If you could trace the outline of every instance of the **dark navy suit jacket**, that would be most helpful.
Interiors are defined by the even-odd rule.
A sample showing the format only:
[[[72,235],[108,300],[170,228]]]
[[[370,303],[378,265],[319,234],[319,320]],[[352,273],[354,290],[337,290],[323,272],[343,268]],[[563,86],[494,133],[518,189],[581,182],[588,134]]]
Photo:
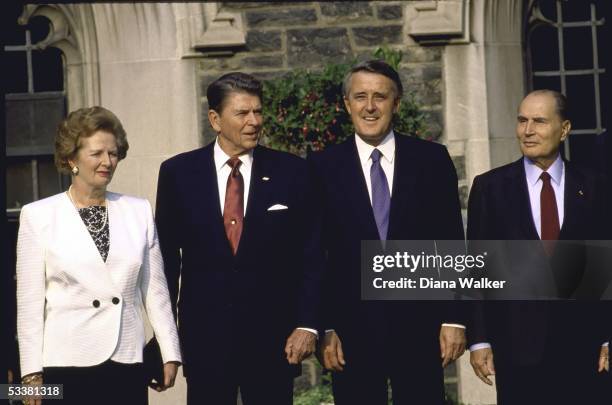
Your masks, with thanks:
[[[319,250],[317,222],[310,207],[311,196],[305,161],[299,157],[258,146],[254,149],[250,188],[243,229],[237,254],[233,257],[223,224],[213,154],[214,142],[206,147],[178,155],[162,163],[160,170],[157,196],[156,219],[171,298],[175,309],[178,301],[178,321],[185,368],[189,376],[195,373],[230,373],[256,363],[271,374],[297,371],[297,367],[288,366],[284,352],[285,340],[296,326],[318,329],[319,292],[322,270]],[[289,209],[268,211],[275,204],[285,205]]]
[[[324,151],[310,154],[308,159],[319,196],[318,207],[323,214],[323,241],[327,257],[327,290],[325,304],[325,328],[336,329],[344,346],[348,361],[355,365],[355,358],[365,354],[365,350],[376,352],[383,346],[392,351],[395,347],[389,338],[404,339],[403,347],[418,350],[433,343],[436,348],[441,322],[463,323],[464,319],[459,312],[454,310],[454,305],[443,302],[361,301],[360,277],[361,241],[379,239],[373,212],[354,137],[350,138],[343,143],[329,147]],[[455,168],[444,146],[416,138],[395,134],[394,175],[387,240],[432,240],[436,239],[455,240],[464,238]]]
[[[605,321],[611,317],[604,313],[604,303],[595,301],[599,296],[598,288],[605,289],[610,280],[588,281],[594,277],[606,277],[605,272],[586,273],[587,260],[594,260],[606,251],[583,241],[610,239],[609,219],[603,178],[595,172],[565,162],[564,220],[554,254],[549,260],[540,244],[530,244],[532,250],[506,256],[517,265],[513,268],[536,274],[549,272],[555,298],[570,299],[569,301],[488,301],[484,303],[484,313],[477,316],[468,331],[468,343],[491,342],[496,355],[516,364],[536,364],[542,361],[546,350],[551,344],[571,346],[577,358],[594,359],[600,345],[606,340],[611,324]],[[533,221],[522,158],[512,163],[492,170],[475,178],[470,194],[468,210],[468,240],[510,240],[537,241],[539,237]],[[589,286],[587,291],[579,289],[585,285]],[[589,300],[570,300],[585,297]],[[506,263],[509,269],[513,263]]]

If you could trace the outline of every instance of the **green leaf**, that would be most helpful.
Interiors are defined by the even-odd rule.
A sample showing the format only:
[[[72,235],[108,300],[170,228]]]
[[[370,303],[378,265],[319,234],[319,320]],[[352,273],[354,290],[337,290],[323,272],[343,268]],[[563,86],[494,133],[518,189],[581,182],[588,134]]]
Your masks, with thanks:
[[[342,80],[355,61],[349,63],[329,63],[319,70],[296,70],[281,77],[265,81],[263,90],[264,124],[262,135],[266,144],[275,148],[304,156],[308,150],[320,150],[331,144],[340,143],[353,134],[354,130],[350,118],[345,109],[342,94]],[[407,92],[394,119],[394,127],[396,131],[424,138],[428,137],[425,117],[416,102],[413,93]],[[383,59],[397,70],[403,54],[386,46],[377,49],[374,53],[374,57]]]

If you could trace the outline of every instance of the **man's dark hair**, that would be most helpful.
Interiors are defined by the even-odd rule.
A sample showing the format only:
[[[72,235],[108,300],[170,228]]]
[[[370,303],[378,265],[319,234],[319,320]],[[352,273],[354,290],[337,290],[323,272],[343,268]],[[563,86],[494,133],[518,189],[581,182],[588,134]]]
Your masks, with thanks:
[[[263,84],[254,77],[248,74],[240,72],[231,72],[220,77],[209,85],[207,89],[207,96],[209,108],[221,114],[225,102],[231,93],[242,92],[257,96],[262,99]]]
[[[345,76],[343,82],[343,93],[346,98],[350,90],[350,83],[352,75],[358,72],[366,72],[380,74],[390,79],[394,84],[397,98],[401,98],[403,94],[403,88],[400,77],[396,70],[383,60],[377,59],[357,63],[359,64],[353,66],[349,72]]]
[[[549,95],[554,98],[555,101],[556,111],[562,121],[570,120],[569,107],[567,97],[561,93],[557,91],[548,89],[540,89],[532,91],[529,95]]]

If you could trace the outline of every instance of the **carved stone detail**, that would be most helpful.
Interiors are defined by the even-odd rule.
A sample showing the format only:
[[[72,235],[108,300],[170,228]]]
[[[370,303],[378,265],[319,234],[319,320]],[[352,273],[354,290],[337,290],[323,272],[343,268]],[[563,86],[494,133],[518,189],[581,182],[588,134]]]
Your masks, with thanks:
[[[203,4],[205,18],[206,20],[206,29],[193,45],[193,48],[207,55],[233,54],[237,48],[245,46],[246,42],[246,36],[240,12],[234,12],[224,9],[220,2]]]
[[[26,5],[17,23],[26,26],[32,17],[39,16],[47,18],[50,22],[50,31],[46,38],[34,45],[41,49],[49,47],[56,47],[63,52],[66,62],[67,79],[65,85],[68,102],[68,110],[73,110],[82,107],[100,104],[99,72],[97,39],[94,20],[90,5],[85,4],[77,5],[46,4],[44,5]]]
[[[462,44],[469,43],[470,27],[469,28],[470,0],[432,0],[428,1],[411,2],[406,8],[407,32],[414,40],[421,44]]]

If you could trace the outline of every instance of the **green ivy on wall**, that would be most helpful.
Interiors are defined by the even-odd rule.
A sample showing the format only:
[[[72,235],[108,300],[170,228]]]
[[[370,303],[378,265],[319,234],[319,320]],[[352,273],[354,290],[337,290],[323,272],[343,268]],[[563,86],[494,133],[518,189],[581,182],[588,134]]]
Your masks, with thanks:
[[[345,75],[354,63],[331,63],[319,71],[296,70],[287,74],[280,78],[264,81],[264,128],[262,132],[264,143],[273,148],[304,156],[308,151],[316,151],[324,149],[327,145],[339,143],[354,133],[353,126],[344,106],[342,91],[342,82]],[[413,93],[406,91],[400,105],[399,111],[394,118],[394,128],[397,132],[428,139],[425,118],[416,102]],[[397,70],[402,57],[402,52],[384,47],[376,50],[373,54],[375,58],[383,59]]]

